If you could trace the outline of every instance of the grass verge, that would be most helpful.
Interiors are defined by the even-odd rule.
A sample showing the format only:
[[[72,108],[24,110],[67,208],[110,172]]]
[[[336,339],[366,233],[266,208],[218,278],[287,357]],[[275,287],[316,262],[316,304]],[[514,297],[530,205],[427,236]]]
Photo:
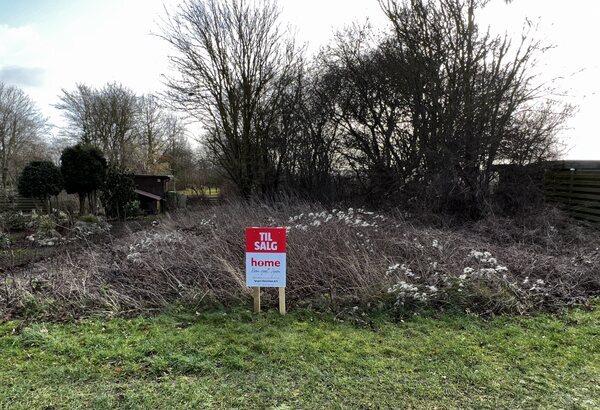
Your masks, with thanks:
[[[6,322],[0,325],[0,408],[80,408],[203,408],[207,407],[288,408],[350,407],[354,408],[397,407],[443,408],[454,407],[527,407],[600,408],[600,309],[589,312],[575,310],[562,316],[502,317],[487,321],[472,316],[447,314],[431,317],[416,316],[397,324],[380,317],[369,327],[361,327],[305,312],[295,312],[283,318],[272,312],[256,317],[246,312],[218,312],[196,315],[173,313],[153,318],[87,320],[71,324]]]

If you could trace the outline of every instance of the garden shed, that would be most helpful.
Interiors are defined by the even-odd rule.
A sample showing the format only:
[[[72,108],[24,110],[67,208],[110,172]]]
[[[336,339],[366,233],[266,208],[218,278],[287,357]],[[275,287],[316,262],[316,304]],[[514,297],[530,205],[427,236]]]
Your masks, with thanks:
[[[164,210],[164,206],[163,206],[167,189],[167,184],[173,177],[169,175],[154,175],[134,174],[135,191],[138,197],[140,203],[140,207],[143,212],[147,214],[158,214]]]

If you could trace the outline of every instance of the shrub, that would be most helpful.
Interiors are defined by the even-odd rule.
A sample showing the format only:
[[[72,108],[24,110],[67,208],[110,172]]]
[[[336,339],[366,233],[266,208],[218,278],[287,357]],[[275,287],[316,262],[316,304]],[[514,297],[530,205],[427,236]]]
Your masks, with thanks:
[[[67,226],[71,224],[71,220],[70,216],[66,212],[59,210],[52,210],[54,211],[50,214],[54,221],[55,221],[57,225],[64,226],[62,227]]]
[[[62,228],[70,226],[70,220],[69,215],[62,211],[54,210],[50,213],[46,214],[39,214],[37,211],[33,210],[29,216],[29,221],[27,225],[29,229],[30,228],[43,231],[54,230],[60,226]]]
[[[18,191],[20,195],[30,198],[36,198],[48,202],[49,198],[59,194],[62,189],[63,183],[61,174],[59,168],[51,162],[47,161],[34,161],[27,164],[21,173],[18,182]]]
[[[139,216],[142,212],[140,206],[140,201],[138,200],[134,200],[129,202],[128,202],[125,208],[125,213],[126,217],[132,217]]]
[[[12,241],[10,237],[7,233],[3,232],[0,232],[0,248],[1,248],[5,249],[10,247],[12,243]]]
[[[78,217],[78,220],[86,223],[93,224],[98,224],[100,221],[98,217],[99,216],[88,214],[86,215],[82,215]]]
[[[64,180],[65,188],[68,193],[78,194],[80,206],[79,211],[80,215],[84,214],[85,210],[85,196],[90,194],[101,188],[104,181],[106,173],[107,163],[102,153],[98,148],[78,144],[63,150],[61,157],[61,170]],[[90,211],[95,212],[94,206],[91,202]]]
[[[30,241],[39,246],[54,246],[63,241],[63,237],[56,229],[57,225],[52,215],[43,214],[38,216],[34,212],[31,225],[36,228],[35,233],[27,237]]]
[[[92,235],[103,234],[109,232],[112,226],[105,221],[97,217],[90,215],[82,217],[74,224],[73,231],[77,238],[84,238]]]
[[[27,215],[20,211],[16,212],[10,212],[0,213],[0,224],[4,230],[15,232],[19,232],[24,231],[28,228],[31,221],[31,217]]]
[[[101,198],[105,208],[107,216],[122,219],[126,219],[128,215],[129,204],[138,199],[134,191],[135,186],[132,174],[125,173],[111,166],[107,172],[105,181],[102,189]]]
[[[37,220],[37,227],[36,234],[41,237],[54,237],[55,235],[57,225],[53,218],[49,215],[40,215]]]
[[[166,198],[165,205],[167,210],[172,211],[178,210],[186,207],[188,196],[174,191],[168,191],[166,194]],[[203,194],[205,193],[202,193],[197,196],[198,203],[208,203],[210,199]]]
[[[63,197],[59,196],[58,200],[55,204],[55,208],[65,213],[70,216],[73,215],[77,215],[79,212],[79,201],[76,196],[72,195],[67,195]]]

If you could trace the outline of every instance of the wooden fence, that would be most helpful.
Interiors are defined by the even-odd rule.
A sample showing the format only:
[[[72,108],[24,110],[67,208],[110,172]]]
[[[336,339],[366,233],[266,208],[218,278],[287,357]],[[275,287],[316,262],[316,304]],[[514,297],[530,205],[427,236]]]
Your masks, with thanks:
[[[547,201],[557,203],[571,215],[577,219],[591,222],[596,224],[600,223],[600,170],[580,170],[573,169],[569,170],[549,170],[545,173],[544,180],[544,192]]]
[[[0,194],[0,212],[12,211],[16,211],[29,212],[34,209],[44,209],[45,207],[42,201],[35,199],[29,198],[25,198],[18,195],[14,195]]]
[[[0,191],[0,212],[15,211],[30,212],[34,209],[39,210],[46,210],[48,206],[44,202],[36,199],[22,197],[14,191]],[[78,209],[78,200],[76,195],[68,194],[63,190],[59,195],[51,198],[52,207],[66,211],[73,212]]]

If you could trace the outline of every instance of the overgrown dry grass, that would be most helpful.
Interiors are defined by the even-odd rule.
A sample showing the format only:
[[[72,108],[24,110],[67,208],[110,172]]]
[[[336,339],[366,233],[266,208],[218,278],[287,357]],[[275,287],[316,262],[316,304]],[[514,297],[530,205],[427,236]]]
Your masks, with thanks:
[[[249,302],[250,297],[244,281],[244,227],[257,225],[288,226],[288,299],[291,307],[310,305],[314,308],[338,311],[351,308],[408,310],[416,307],[459,308],[480,313],[526,313],[541,310],[553,310],[566,305],[584,304],[600,290],[600,243],[596,230],[576,225],[551,208],[520,219],[491,218],[459,227],[436,227],[412,221],[400,213],[382,215],[359,209],[328,210],[318,205],[302,203],[241,203],[237,202],[170,216],[145,230],[126,233],[103,244],[86,244],[80,251],[38,264],[25,271],[2,277],[0,305],[4,317],[66,318],[93,314],[120,315],[160,310],[176,302],[198,309],[215,304],[232,305]]]

